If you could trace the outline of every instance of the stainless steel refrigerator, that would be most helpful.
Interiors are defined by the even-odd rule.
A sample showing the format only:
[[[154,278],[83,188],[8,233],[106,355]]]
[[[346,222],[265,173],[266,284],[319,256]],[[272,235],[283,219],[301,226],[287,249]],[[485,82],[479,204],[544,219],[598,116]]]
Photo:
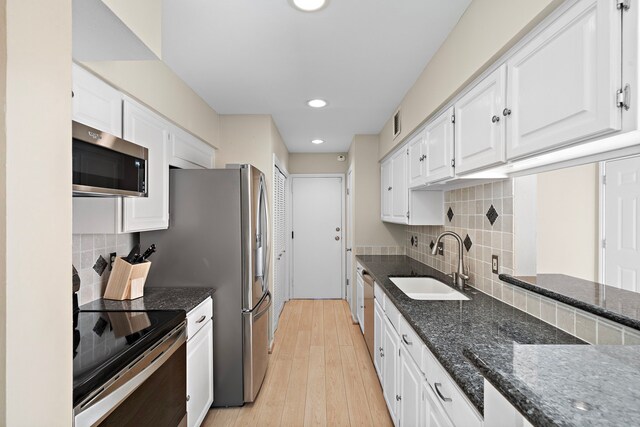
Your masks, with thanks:
[[[254,400],[263,382],[267,367],[268,339],[268,310],[271,303],[271,296],[268,290],[269,230],[266,185],[264,174],[251,165],[231,165],[224,169],[202,170],[170,170],[170,218],[168,230],[141,233],[140,238],[142,248],[154,243],[158,248],[145,286],[158,287],[215,287],[214,302],[214,406],[238,406]]]

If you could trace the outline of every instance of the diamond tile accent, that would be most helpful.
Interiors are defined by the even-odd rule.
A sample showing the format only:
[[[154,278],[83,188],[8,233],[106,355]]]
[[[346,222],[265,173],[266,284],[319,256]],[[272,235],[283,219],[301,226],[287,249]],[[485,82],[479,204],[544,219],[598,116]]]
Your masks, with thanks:
[[[453,210],[452,212],[451,206],[448,210],[447,215],[448,218],[450,222],[451,222],[454,215]]]
[[[93,269],[98,275],[102,276],[108,264],[106,260],[100,255],[96,261],[93,267]]]
[[[434,249],[432,248],[436,245],[435,244],[433,240],[432,239],[429,246],[431,250],[432,249]]]
[[[472,242],[468,234],[467,234],[463,242],[465,247],[468,253],[472,246]]]
[[[492,204],[486,214],[486,216],[488,219],[491,225],[493,226],[499,215],[498,214],[498,213]]]

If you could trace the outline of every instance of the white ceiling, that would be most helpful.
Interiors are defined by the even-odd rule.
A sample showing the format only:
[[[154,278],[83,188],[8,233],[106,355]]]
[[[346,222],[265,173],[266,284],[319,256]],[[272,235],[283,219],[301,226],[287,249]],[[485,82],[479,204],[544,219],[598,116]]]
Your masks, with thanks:
[[[163,60],[220,114],[271,114],[290,152],[342,152],[348,150],[354,134],[377,134],[458,20],[471,0],[330,0],[326,9],[313,13],[303,13],[292,8],[287,0],[163,0]],[[330,105],[320,110],[308,108],[305,101],[312,98],[325,98]],[[309,143],[314,138],[325,139],[325,144],[316,145]]]

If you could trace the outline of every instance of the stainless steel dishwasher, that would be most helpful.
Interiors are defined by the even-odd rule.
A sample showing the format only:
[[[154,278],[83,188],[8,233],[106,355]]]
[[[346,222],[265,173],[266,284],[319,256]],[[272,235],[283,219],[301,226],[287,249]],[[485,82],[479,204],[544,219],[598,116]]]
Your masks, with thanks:
[[[374,349],[374,278],[363,269],[362,276],[364,283],[364,291],[363,295],[364,305],[364,336],[370,356],[373,361],[374,355],[373,353]]]

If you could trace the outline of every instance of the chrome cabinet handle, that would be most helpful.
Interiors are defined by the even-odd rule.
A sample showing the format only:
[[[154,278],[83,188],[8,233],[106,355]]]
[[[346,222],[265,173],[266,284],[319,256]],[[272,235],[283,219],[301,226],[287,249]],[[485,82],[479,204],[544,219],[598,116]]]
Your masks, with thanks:
[[[388,188],[388,191],[391,191],[392,189],[392,188],[390,185]]]
[[[207,316],[203,315],[195,322],[197,323],[201,323],[207,318],[205,317]]]
[[[495,114],[492,118],[492,122],[494,123],[498,123],[500,121],[500,117],[496,115]]]
[[[511,115],[511,109],[507,108],[506,107],[503,111],[503,116],[506,116],[504,117]]]
[[[411,344],[413,343],[407,340],[407,336],[406,334],[402,334],[402,340],[403,340],[405,344],[409,345],[413,345]]]
[[[440,383],[434,383],[434,387],[437,394],[444,402],[450,402],[453,400],[450,398],[444,397],[440,391],[439,388],[442,384]]]

